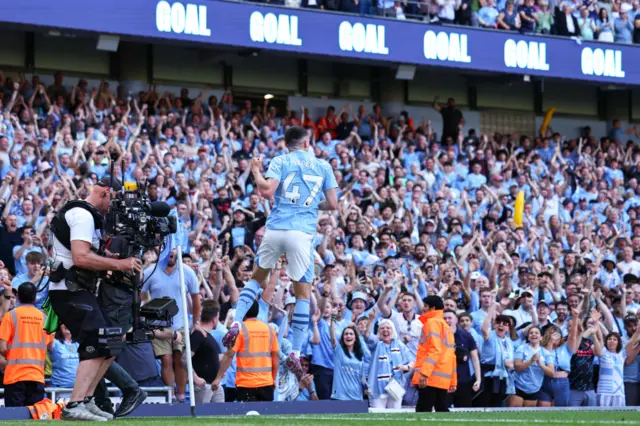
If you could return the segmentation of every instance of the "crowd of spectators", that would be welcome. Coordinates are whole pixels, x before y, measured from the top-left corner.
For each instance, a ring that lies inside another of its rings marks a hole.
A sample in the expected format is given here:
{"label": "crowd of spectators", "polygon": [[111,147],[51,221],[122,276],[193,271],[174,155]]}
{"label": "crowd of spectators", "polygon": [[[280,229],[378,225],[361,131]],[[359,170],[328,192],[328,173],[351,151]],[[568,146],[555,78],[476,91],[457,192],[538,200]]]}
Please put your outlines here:
{"label": "crowd of spectators", "polygon": [[495,0],[301,0],[274,0],[257,2],[283,5],[289,7],[329,10],[364,15],[383,16],[392,18],[422,20],[432,23],[452,24],[519,32],[525,34],[549,34],[576,37],[586,40],[596,40],[623,43],[640,43],[640,3],[636,0]]}
{"label": "crowd of spectators", "polygon": [[[271,204],[256,191],[247,161],[261,155],[267,167],[271,159],[286,152],[282,135],[291,124],[308,128],[314,154],[331,162],[339,187],[339,211],[321,214],[317,228],[311,330],[303,355],[304,376],[296,377],[282,363],[277,382],[277,400],[337,399],[370,401],[373,407],[415,406],[416,394],[410,379],[421,330],[422,298],[436,294],[444,298],[446,320],[456,335],[458,390],[451,395],[454,406],[640,405],[639,359],[640,271],[640,152],[615,121],[610,135],[561,135],[479,134],[464,127],[464,117],[453,99],[432,105],[442,115],[443,129],[435,129],[429,121],[417,122],[406,113],[388,117],[377,104],[373,110],[329,107],[322,117],[310,117],[308,109],[281,111],[267,102],[259,106],[235,99],[229,88],[220,100],[204,91],[194,98],[185,88],[177,95],[149,90],[132,94],[104,83],[93,89],[83,79],[72,85],[58,73],[53,84],[46,88],[35,75],[30,81],[0,77],[0,211],[0,273],[3,315],[16,304],[12,289],[25,280],[46,288],[46,264],[53,255],[47,226],[55,213],[67,200],[85,197],[96,182],[109,173],[112,155],[116,157],[115,174],[145,185],[149,200],[169,203],[178,219],[178,242],[182,249],[190,304],[205,304],[207,329],[219,343],[232,319],[239,292],[249,278]],[[184,399],[186,380],[183,362],[175,357],[181,339],[177,332],[165,333],[174,345],[144,344],[118,361],[140,384],[177,384],[177,400]],[[268,317],[278,335],[284,360],[294,303],[289,279],[280,264],[262,297],[273,304]],[[59,330],[51,357],[53,385],[70,385],[78,352],[67,329]],[[152,297],[179,296],[174,254],[144,289]],[[526,194],[522,227],[514,224],[514,201],[520,190]],[[230,368],[223,382],[226,401],[233,401],[234,369]],[[152,249],[144,254],[147,279],[159,257]],[[390,378],[406,390],[403,399],[389,389]],[[43,290],[36,304],[41,307],[47,292]]]}

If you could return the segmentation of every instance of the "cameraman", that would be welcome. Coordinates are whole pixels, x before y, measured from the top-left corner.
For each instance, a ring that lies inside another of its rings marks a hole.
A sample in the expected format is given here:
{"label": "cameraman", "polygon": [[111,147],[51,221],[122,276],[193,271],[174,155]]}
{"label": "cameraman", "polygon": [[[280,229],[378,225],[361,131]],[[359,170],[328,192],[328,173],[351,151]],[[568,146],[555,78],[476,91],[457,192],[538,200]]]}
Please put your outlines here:
{"label": "cameraman", "polygon": [[85,201],[70,201],[56,214],[51,224],[53,234],[54,270],[50,276],[49,297],[52,308],[60,320],[71,332],[74,341],[79,343],[78,349],[80,361],[76,375],[76,379],[69,403],[63,409],[61,419],[66,420],[96,420],[113,419],[112,415],[104,412],[97,407],[93,399],[95,389],[121,347],[113,340],[99,341],[99,330],[111,327],[107,317],[98,306],[95,293],[99,271],[121,271],[137,273],[141,272],[142,264],[138,258],[117,259],[101,256],[95,253],[100,244],[100,230],[102,226],[102,215],[108,211],[112,193],[112,189],[117,192],[122,185],[117,180],[106,177],[97,183]]}

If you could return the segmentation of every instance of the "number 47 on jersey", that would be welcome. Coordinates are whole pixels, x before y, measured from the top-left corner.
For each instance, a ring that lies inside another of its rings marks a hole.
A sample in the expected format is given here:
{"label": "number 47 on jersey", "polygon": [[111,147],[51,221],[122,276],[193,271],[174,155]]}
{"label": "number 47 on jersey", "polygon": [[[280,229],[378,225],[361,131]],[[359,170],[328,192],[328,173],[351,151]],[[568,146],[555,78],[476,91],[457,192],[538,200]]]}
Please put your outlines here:
{"label": "number 47 on jersey", "polygon": [[[312,187],[310,194],[305,200],[303,204],[304,207],[308,207],[312,204],[322,185],[324,178],[320,176],[303,174],[301,179]],[[290,186],[297,172],[291,172],[285,179],[283,183],[284,198],[290,200],[292,204],[296,204],[301,195],[299,185]]]}

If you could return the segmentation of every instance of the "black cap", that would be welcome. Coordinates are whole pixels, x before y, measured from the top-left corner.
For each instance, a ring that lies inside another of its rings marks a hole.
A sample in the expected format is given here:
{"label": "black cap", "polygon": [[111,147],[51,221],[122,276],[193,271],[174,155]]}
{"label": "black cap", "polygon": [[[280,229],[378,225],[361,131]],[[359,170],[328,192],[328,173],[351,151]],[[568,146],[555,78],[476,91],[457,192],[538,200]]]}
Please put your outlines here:
{"label": "black cap", "polygon": [[120,180],[114,177],[113,179],[108,174],[98,181],[97,185],[102,187],[111,188],[115,191],[120,191],[122,187]]}
{"label": "black cap", "polygon": [[37,290],[34,284],[30,282],[23,282],[18,288],[18,300],[22,303],[30,304],[35,302],[37,293]]}

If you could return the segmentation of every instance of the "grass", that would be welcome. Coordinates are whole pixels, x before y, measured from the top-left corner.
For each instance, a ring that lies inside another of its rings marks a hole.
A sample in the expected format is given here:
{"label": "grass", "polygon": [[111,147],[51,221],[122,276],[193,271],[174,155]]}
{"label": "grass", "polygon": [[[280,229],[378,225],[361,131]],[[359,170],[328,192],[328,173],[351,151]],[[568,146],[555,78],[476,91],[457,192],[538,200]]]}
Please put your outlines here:
{"label": "grass", "polygon": [[[507,412],[491,413],[481,412],[422,414],[407,413],[391,414],[365,414],[289,416],[264,416],[206,417],[198,418],[176,417],[132,418],[116,420],[118,426],[198,426],[213,425],[217,426],[236,425],[262,425],[285,426],[294,425],[307,426],[334,425],[363,426],[363,424],[390,424],[394,425],[405,424],[417,424],[451,426],[481,426],[547,424],[555,426],[564,425],[640,425],[640,411],[608,411],[528,412]],[[3,422],[2,426],[24,425],[25,422]]]}

